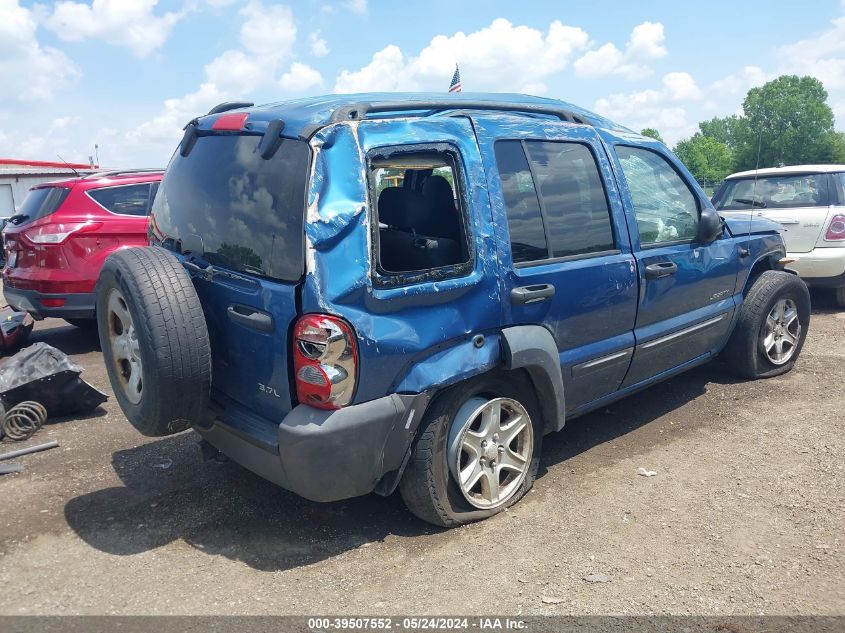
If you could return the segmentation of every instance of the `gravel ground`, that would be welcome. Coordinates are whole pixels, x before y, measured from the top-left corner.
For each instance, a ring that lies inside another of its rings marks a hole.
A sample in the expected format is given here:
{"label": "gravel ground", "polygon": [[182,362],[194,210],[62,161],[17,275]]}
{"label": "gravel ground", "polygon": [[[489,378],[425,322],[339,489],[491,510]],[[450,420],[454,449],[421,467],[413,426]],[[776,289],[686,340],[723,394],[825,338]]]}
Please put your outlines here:
{"label": "gravel ground", "polygon": [[[717,365],[708,365],[568,424],[563,432],[546,438],[541,472],[533,491],[512,510],[485,522],[447,531],[433,528],[405,513],[400,499],[371,496],[330,504],[310,503],[270,484],[233,463],[201,462],[191,432],[163,439],[143,438],[130,427],[113,399],[87,419],[53,420],[28,444],[58,439],[60,448],[22,458],[24,473],[0,477],[0,577],[2,614],[486,614],[845,614],[845,450],[845,311],[837,311],[827,295],[815,295],[811,331],[798,366],[787,376],[758,382],[737,382]],[[110,391],[95,335],[49,319],[37,324],[32,341],[45,341],[72,355],[85,369],[84,377],[103,391]],[[637,475],[639,467],[657,472],[651,477]],[[4,441],[0,451],[20,447]]]}

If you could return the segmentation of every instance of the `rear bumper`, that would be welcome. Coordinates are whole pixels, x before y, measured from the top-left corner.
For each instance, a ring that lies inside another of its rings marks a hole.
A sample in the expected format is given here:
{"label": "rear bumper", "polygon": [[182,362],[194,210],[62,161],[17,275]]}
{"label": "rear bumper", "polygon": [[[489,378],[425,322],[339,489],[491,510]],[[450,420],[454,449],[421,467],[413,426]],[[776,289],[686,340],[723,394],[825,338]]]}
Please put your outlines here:
{"label": "rear bumper", "polygon": [[228,410],[225,415],[218,416],[207,426],[195,425],[194,430],[222,453],[257,474],[307,499],[323,502],[334,501],[367,494],[378,488],[377,492],[388,494],[393,491],[410,450],[410,445],[429,398],[426,393],[412,395],[393,395],[334,411],[325,411],[302,405],[296,407],[279,423],[275,438],[257,429],[254,421],[239,419]]}
{"label": "rear bumper", "polygon": [[[15,309],[28,312],[37,318],[52,317],[85,319],[94,317],[95,313],[96,293],[68,293],[54,294],[9,287],[4,284],[3,291],[7,303]],[[43,299],[64,299],[64,304],[59,307],[48,307],[43,304]]]}
{"label": "rear bumper", "polygon": [[841,247],[828,247],[818,248],[806,253],[787,253],[786,257],[796,261],[787,264],[789,268],[794,270],[810,285],[822,287],[837,287],[845,284],[845,246]]}

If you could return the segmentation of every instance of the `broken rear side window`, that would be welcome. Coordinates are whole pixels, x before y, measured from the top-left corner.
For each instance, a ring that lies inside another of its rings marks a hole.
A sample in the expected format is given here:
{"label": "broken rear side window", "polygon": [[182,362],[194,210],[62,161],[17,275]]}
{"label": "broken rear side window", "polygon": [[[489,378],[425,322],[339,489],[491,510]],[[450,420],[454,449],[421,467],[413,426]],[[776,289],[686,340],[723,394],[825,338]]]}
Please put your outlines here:
{"label": "broken rear side window", "polygon": [[465,214],[460,195],[459,176],[454,158],[450,153],[437,151],[411,151],[377,156],[370,160],[371,177],[377,199],[378,243],[378,263],[380,271],[387,275],[401,275],[405,277],[437,269],[444,269],[470,263],[470,251],[465,228]]}

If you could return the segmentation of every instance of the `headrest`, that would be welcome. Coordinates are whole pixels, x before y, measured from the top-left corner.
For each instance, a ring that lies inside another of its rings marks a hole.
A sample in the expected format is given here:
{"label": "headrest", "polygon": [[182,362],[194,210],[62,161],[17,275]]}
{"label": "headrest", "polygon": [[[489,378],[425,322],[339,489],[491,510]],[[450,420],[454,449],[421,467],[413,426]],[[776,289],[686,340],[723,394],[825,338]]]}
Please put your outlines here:
{"label": "headrest", "polygon": [[439,175],[433,175],[425,180],[422,191],[423,195],[434,205],[436,211],[440,211],[439,207],[444,207],[454,211],[455,206],[453,190],[447,179]]}
{"label": "headrest", "polygon": [[379,221],[397,229],[424,233],[424,229],[429,221],[429,208],[421,194],[413,190],[402,187],[390,187],[385,189],[379,194],[378,203],[378,209]]}

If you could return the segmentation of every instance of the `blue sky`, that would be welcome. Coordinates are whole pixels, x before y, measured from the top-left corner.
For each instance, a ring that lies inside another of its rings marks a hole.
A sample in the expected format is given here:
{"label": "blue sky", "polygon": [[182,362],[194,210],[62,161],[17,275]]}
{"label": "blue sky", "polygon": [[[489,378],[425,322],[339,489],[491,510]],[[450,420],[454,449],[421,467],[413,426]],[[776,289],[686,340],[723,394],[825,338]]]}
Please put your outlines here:
{"label": "blue sky", "polygon": [[460,64],[464,90],[520,91],[560,98],[597,111],[633,128],[657,127],[670,144],[694,132],[699,120],[738,111],[747,89],[783,73],[813,74],[826,84],[839,129],[845,129],[845,0],[815,0],[810,7],[793,1],[684,3],[675,1],[605,2],[464,2],[433,0],[423,4],[376,0],[274,2],[267,0],[67,0],[55,3],[0,0],[0,156],[52,160],[60,153],[68,161],[86,161],[98,143],[100,164],[117,167],[166,165],[185,122],[223,100],[246,99],[257,103],[338,91],[385,90],[446,90],[456,62]]}

